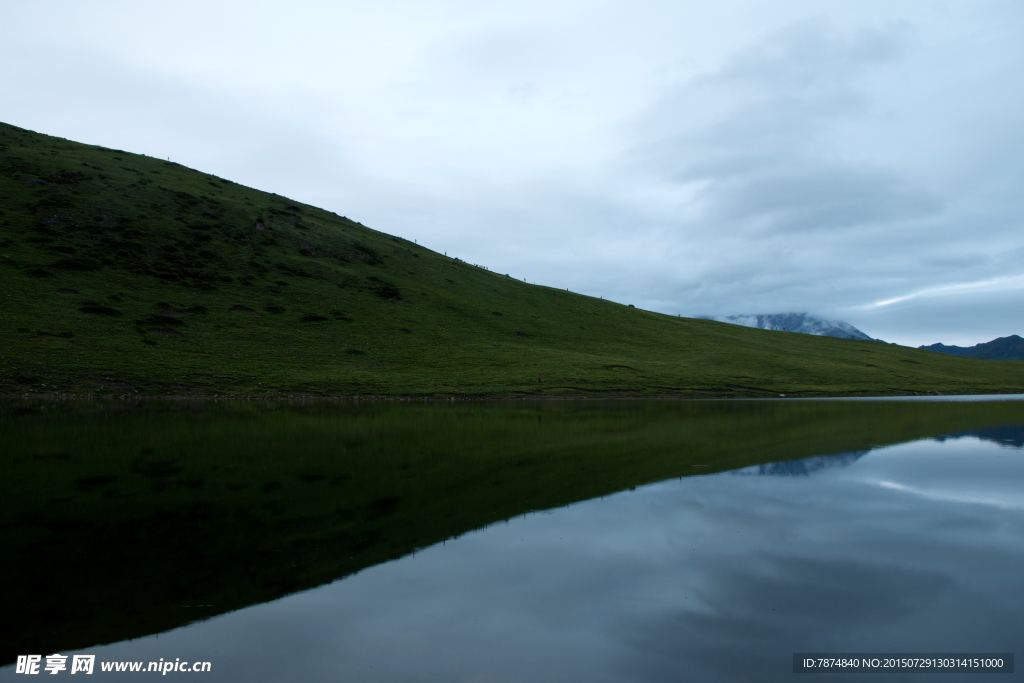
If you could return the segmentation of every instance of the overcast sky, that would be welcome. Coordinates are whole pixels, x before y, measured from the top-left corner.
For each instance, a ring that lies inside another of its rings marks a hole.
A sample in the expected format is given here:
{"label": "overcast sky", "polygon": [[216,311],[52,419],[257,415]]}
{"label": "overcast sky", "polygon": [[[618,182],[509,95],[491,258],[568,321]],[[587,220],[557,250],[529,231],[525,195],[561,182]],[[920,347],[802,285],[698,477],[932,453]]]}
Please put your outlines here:
{"label": "overcast sky", "polygon": [[854,324],[872,336],[911,345],[936,342],[970,344],[1024,331],[1024,5],[1018,0],[953,2],[754,0],[438,2],[46,2],[0,5],[0,120],[40,132],[163,158],[324,208],[501,273],[672,314],[719,315],[805,311]]}

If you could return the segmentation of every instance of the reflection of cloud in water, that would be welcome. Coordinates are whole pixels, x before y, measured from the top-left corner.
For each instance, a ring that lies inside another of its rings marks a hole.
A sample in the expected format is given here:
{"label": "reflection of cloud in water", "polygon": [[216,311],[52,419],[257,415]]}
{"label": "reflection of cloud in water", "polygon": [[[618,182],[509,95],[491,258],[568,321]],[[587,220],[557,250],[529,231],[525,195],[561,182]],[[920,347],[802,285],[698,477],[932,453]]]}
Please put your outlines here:
{"label": "reflection of cloud in water", "polygon": [[931,604],[944,602],[953,588],[954,578],[938,570],[880,562],[874,557],[861,560],[839,557],[823,559],[776,556],[762,559],[755,571],[723,561],[705,569],[707,576],[714,577],[703,598],[712,608],[698,612],[673,609],[630,622],[623,635],[631,645],[631,655],[619,664],[631,680],[654,681],[680,680],[680,671],[686,673],[682,680],[720,681],[781,680],[787,676],[784,658],[800,647],[827,650],[838,642],[863,644],[863,632],[878,629],[880,624],[905,623]]}
{"label": "reflection of cloud in water", "polygon": [[986,441],[990,441],[1007,447],[1024,448],[1024,425],[1010,425],[960,432],[934,438],[936,441],[943,442],[949,439],[958,439],[968,437],[974,437]]}
{"label": "reflection of cloud in water", "polygon": [[1024,505],[1016,501],[1008,501],[993,497],[983,497],[931,491],[886,480],[871,482],[883,488],[905,492],[927,499],[942,502],[992,506],[998,508],[1008,510],[1019,510],[1024,509]]}
{"label": "reflection of cloud in water", "polygon": [[837,467],[843,467],[851,465],[871,451],[868,450],[860,450],[831,455],[818,456],[797,460],[769,463],[753,466],[732,471],[731,474],[746,475],[773,476],[806,476],[821,470]]}

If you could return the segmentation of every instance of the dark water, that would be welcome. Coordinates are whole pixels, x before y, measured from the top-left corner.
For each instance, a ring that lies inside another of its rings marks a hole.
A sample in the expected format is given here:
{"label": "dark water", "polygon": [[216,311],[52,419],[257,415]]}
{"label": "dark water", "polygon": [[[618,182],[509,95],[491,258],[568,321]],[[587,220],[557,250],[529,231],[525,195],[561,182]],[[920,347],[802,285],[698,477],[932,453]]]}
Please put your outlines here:
{"label": "dark water", "polygon": [[[211,672],[166,675],[237,681],[618,681],[912,680],[928,675],[792,674],[793,652],[1015,652],[1024,634],[1024,401],[827,401],[414,405],[176,404],[10,405],[0,416],[4,444],[3,611],[9,617],[3,663],[25,654],[94,655],[97,677],[133,677],[132,673],[101,673],[102,661],[210,661]],[[1019,680],[1021,674],[945,674],[957,680]],[[0,680],[18,680],[12,664],[0,670]]]}

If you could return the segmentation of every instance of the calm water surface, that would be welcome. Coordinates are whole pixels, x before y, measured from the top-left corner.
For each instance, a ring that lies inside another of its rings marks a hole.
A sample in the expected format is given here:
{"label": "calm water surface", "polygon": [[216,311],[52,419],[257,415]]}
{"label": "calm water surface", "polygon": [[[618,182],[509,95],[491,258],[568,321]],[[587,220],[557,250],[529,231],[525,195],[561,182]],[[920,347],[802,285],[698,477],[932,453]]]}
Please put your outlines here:
{"label": "calm water surface", "polygon": [[[687,470],[655,483],[644,483],[647,472],[635,471],[613,481],[611,492],[548,509],[522,512],[475,529],[459,529],[441,542],[368,565],[331,582],[154,634],[139,633],[133,640],[61,650],[61,654],[95,654],[98,661],[210,660],[211,673],[167,675],[225,681],[706,681],[839,680],[858,675],[792,674],[793,652],[1016,652],[1024,637],[1024,404],[974,404],[963,424],[922,406],[875,409],[844,403],[832,413],[767,413],[757,406],[726,415],[725,432],[763,431],[741,449],[752,459],[734,470],[701,461],[701,449],[681,437],[674,443]],[[608,436],[608,414],[597,419],[540,406],[527,417],[572,424],[573,445],[591,429]],[[722,415],[704,408],[680,414],[675,406],[671,424],[679,431],[709,424]],[[859,447],[793,459],[777,458],[779,446],[804,456],[853,424],[860,425],[834,443]],[[633,414],[638,431],[629,433],[652,452],[665,444],[642,436],[647,413]],[[472,488],[495,485],[490,470],[469,488],[464,506],[481,505]],[[1020,680],[1019,674],[951,675],[957,680]],[[872,431],[867,446],[857,433],[879,429],[870,422],[887,421],[889,432]],[[916,676],[869,675],[870,680],[916,680]],[[18,680],[12,665],[0,670],[2,680]],[[304,484],[310,492],[319,484],[332,496],[328,479]],[[515,462],[537,444],[519,444]],[[218,490],[208,476],[197,490]],[[187,589],[170,602],[192,600]],[[601,470],[597,478],[620,476]]]}

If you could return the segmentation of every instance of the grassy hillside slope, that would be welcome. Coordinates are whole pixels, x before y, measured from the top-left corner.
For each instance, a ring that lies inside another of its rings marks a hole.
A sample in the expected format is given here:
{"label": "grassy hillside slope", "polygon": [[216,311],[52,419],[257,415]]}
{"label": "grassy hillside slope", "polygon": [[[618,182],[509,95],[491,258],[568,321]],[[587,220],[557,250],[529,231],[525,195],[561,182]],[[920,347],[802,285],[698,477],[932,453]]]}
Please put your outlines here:
{"label": "grassy hillside slope", "polygon": [[176,394],[273,396],[282,394],[515,396],[520,395],[606,395],[757,396],[1024,391],[1024,362],[989,363],[882,344],[749,329],[717,322],[671,317],[517,280],[452,259],[332,213],[153,158],[62,140],[0,123],[0,393]]}

